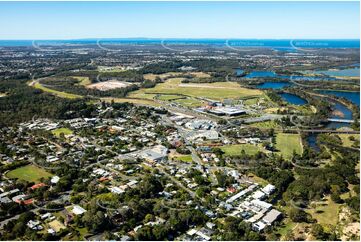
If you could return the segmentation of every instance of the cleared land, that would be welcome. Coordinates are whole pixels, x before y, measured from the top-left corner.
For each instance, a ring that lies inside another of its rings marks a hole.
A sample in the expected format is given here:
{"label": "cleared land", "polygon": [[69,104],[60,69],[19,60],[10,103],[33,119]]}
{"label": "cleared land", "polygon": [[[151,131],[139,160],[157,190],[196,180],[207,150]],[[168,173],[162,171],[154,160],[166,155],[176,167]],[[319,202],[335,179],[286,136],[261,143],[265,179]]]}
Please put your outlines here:
{"label": "cleared land", "polygon": [[181,82],[184,78],[171,78],[163,83],[157,84],[154,88],[141,89],[130,93],[129,97],[138,97],[148,93],[165,94],[179,94],[186,95],[199,98],[206,98],[214,100],[221,100],[229,98],[236,99],[244,98],[254,96],[261,96],[263,93],[259,90],[255,90],[241,87],[239,84],[230,82],[220,82],[201,84],[186,84]]}
{"label": "cleared land", "polygon": [[40,168],[33,165],[28,165],[16,169],[9,172],[5,175],[9,178],[15,178],[31,182],[39,182],[41,178],[47,178],[52,176],[52,174]]}
{"label": "cleared land", "polygon": [[72,130],[71,130],[67,128],[59,128],[51,131],[53,134],[54,135],[58,137],[59,137],[62,132],[64,135],[69,135],[73,133]]}
{"label": "cleared land", "polygon": [[50,228],[54,229],[55,232],[59,232],[61,229],[65,229],[66,227],[65,228],[64,224],[57,220],[54,220],[48,223],[49,227],[52,227]]}
{"label": "cleared land", "polygon": [[101,91],[105,91],[115,89],[124,88],[132,84],[115,80],[110,80],[108,81],[100,82],[92,84],[86,86],[86,88],[92,89],[96,89]]}
{"label": "cleared land", "polygon": [[30,83],[30,86],[34,86],[33,87],[57,96],[63,98],[73,99],[80,98],[84,98],[80,95],[79,95],[63,92],[48,88],[49,87],[44,87],[43,85],[38,82],[34,82],[36,81]]}
{"label": "cleared land", "polygon": [[301,138],[299,134],[294,134],[278,133],[276,137],[276,147],[280,152],[285,159],[289,159],[292,158],[293,152],[294,151],[298,154],[302,154],[303,150]]}
{"label": "cleared land", "polygon": [[260,151],[265,152],[267,152],[263,147],[250,144],[237,144],[235,145],[230,145],[222,146],[221,149],[225,154],[227,156],[236,156],[241,155],[242,151],[243,149],[245,153],[249,155],[253,155]]}

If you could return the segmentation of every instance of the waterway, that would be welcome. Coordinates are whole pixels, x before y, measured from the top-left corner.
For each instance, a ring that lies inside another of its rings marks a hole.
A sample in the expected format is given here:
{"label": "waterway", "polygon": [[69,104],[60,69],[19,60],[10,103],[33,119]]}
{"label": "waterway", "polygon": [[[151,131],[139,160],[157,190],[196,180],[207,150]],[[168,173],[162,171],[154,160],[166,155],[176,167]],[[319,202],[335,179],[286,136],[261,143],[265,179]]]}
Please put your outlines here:
{"label": "waterway", "polygon": [[307,136],[306,140],[308,144],[314,151],[319,152],[320,152],[320,148],[317,143],[317,138],[318,134],[316,133],[311,133]]}
{"label": "waterway", "polygon": [[360,107],[360,92],[341,91],[336,90],[319,90],[318,92],[322,94],[329,95],[333,95],[338,97],[342,97],[348,100],[356,105]]}
{"label": "waterway", "polygon": [[358,67],[354,68],[340,69],[332,69],[326,70],[314,71],[315,74],[321,74],[330,76],[349,77],[356,77],[360,76],[360,68]]}
{"label": "waterway", "polygon": [[263,83],[259,84],[255,87],[257,88],[262,89],[282,89],[282,88],[291,86],[294,84],[287,82],[265,82]]}
{"label": "waterway", "polygon": [[307,100],[304,99],[294,94],[286,93],[281,93],[283,94],[279,94],[282,98],[284,100],[291,104],[298,105],[302,105],[307,104]]}

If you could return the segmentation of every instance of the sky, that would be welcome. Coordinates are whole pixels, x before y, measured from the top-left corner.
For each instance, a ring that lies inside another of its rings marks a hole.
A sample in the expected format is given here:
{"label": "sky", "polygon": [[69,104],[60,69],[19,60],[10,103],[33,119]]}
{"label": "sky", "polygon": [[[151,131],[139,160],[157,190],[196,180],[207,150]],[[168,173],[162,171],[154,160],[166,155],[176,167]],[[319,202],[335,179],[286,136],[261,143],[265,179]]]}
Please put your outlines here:
{"label": "sky", "polygon": [[44,39],[114,38],[144,37],[155,38],[237,38],[284,39],[359,39],[360,31],[359,15],[360,7],[358,2],[0,2],[0,39],[25,39],[29,40]]}

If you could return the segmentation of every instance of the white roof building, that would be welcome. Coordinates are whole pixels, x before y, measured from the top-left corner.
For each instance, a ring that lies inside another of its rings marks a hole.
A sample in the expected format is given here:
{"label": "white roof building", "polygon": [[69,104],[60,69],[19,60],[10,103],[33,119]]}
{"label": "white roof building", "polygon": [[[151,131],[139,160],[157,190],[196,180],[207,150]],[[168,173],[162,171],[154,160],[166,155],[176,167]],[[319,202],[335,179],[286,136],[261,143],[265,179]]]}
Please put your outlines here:
{"label": "white roof building", "polygon": [[61,178],[57,176],[53,176],[51,179],[51,183],[56,184],[60,179]]}
{"label": "white roof building", "polygon": [[262,191],[268,195],[272,193],[277,188],[273,185],[269,184],[265,186],[262,190]]}
{"label": "white roof building", "polygon": [[77,215],[80,215],[86,212],[86,210],[78,205],[74,205],[73,209],[72,210],[73,213]]}

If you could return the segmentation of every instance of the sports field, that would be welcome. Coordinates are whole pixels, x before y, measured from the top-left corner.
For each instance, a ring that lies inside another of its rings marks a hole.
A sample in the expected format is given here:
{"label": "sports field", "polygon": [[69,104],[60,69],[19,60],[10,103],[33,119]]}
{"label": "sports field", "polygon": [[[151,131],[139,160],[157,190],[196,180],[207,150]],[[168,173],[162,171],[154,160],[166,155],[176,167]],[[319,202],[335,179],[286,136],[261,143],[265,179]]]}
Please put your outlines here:
{"label": "sports field", "polygon": [[52,176],[52,174],[40,168],[33,165],[25,165],[27,166],[20,167],[14,170],[10,171],[6,174],[7,177],[12,179],[15,178],[31,182],[39,182],[40,180],[40,178],[47,178]]}
{"label": "sports field", "polygon": [[243,88],[239,84],[231,82],[200,83],[182,83],[183,78],[171,78],[163,83],[157,84],[154,88],[141,89],[130,93],[128,97],[138,97],[143,95],[146,93],[169,94],[179,94],[186,95],[199,98],[205,98],[215,100],[221,100],[230,98],[233,99],[237,99],[249,97],[256,97],[262,95],[262,91],[253,89]]}
{"label": "sports field", "polygon": [[297,154],[302,154],[303,150],[302,144],[301,142],[301,138],[299,134],[294,134],[278,133],[276,137],[276,147],[280,152],[285,159],[289,159],[292,158],[293,152],[295,150]]}

